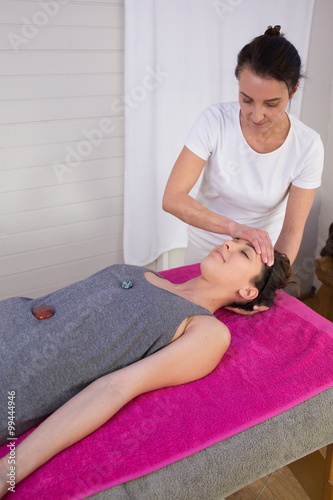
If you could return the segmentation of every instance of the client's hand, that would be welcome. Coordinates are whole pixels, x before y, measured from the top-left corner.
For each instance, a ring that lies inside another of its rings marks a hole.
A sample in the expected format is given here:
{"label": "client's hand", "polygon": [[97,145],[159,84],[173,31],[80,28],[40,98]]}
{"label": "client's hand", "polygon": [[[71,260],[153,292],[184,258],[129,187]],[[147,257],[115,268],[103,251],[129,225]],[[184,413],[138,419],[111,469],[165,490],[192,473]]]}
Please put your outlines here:
{"label": "client's hand", "polygon": [[240,308],[232,307],[225,307],[225,309],[226,309],[241,315],[253,315],[259,312],[263,312],[269,309],[269,307],[265,306],[263,306],[255,305],[252,311],[248,311]]}
{"label": "client's hand", "polygon": [[1,459],[0,460],[0,498],[2,498],[8,491],[9,483],[7,483],[7,475],[9,471],[9,468],[8,463],[5,463],[5,459],[3,458]]}

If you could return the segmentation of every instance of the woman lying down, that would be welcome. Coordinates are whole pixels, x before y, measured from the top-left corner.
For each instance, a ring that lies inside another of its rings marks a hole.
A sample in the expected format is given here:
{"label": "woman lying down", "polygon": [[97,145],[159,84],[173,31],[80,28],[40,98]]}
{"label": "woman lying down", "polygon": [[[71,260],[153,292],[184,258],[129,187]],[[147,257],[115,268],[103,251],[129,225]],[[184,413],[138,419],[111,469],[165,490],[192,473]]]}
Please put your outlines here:
{"label": "woman lying down", "polygon": [[[4,444],[11,435],[19,436],[49,415],[16,449],[16,484],[59,452],[96,430],[129,401],[140,394],[160,388],[186,383],[203,377],[214,369],[229,346],[230,337],[229,328],[212,315],[219,307],[231,305],[251,310],[256,303],[271,306],[276,290],[284,287],[290,281],[292,273],[288,258],[276,251],[273,267],[267,267],[249,242],[236,238],[215,248],[201,262],[201,275],[182,284],[173,284],[151,270],[129,265],[111,266],[84,280],[38,299],[12,298],[0,302],[0,329],[4,355],[1,364],[1,407],[11,394],[15,394],[15,428],[9,429],[7,415],[1,418],[0,443]],[[0,497],[7,493],[8,455],[0,461]]]}

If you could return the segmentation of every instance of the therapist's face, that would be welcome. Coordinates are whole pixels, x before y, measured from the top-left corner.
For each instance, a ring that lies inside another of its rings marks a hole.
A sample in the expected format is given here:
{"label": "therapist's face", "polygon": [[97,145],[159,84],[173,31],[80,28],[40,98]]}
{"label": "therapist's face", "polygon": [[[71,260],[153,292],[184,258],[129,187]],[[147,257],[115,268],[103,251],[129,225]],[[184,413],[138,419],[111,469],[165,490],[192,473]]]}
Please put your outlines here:
{"label": "therapist's face", "polygon": [[239,100],[241,111],[241,123],[257,133],[263,133],[272,130],[280,125],[283,125],[285,121],[288,122],[288,118],[285,112],[290,97],[288,88],[285,83],[272,78],[263,78],[256,75],[246,67],[241,70],[239,77]]}

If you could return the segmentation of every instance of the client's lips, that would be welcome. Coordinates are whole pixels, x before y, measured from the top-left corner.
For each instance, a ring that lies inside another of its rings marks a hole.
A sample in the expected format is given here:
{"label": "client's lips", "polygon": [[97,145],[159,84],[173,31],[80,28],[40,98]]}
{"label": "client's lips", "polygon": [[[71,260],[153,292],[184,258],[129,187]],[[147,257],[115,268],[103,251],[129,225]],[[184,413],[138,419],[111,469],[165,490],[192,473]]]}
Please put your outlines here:
{"label": "client's lips", "polygon": [[223,261],[224,263],[225,261],[222,251],[218,250],[216,250],[216,253],[220,256]]}

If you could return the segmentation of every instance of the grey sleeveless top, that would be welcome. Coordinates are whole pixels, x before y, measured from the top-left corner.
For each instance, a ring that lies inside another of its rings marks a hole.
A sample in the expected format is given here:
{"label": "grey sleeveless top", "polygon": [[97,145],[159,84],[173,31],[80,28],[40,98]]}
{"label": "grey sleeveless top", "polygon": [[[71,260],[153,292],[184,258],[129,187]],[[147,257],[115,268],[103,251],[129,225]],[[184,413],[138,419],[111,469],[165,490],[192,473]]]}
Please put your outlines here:
{"label": "grey sleeveless top", "polygon": [[[0,341],[3,352],[0,371],[1,379],[1,402],[7,401],[7,391],[16,391],[16,426],[18,435],[36,424],[44,417],[54,411],[95,379],[128,365],[153,353],[170,343],[179,325],[185,318],[195,315],[212,315],[208,310],[170,292],[157,287],[147,281],[143,275],[148,269],[127,265],[114,265],[102,270],[86,279],[38,299],[12,298],[0,302]],[[39,305],[50,305],[56,313],[50,318],[40,321],[34,317],[31,311]],[[6,411],[1,414],[0,443],[5,442],[7,429]],[[122,288],[122,283],[128,280],[134,285],[128,289]]]}

